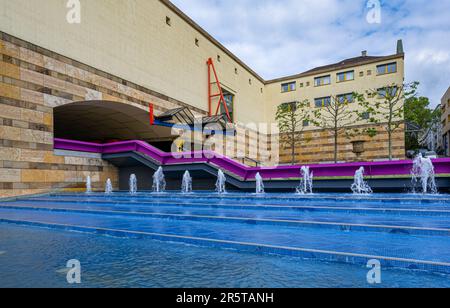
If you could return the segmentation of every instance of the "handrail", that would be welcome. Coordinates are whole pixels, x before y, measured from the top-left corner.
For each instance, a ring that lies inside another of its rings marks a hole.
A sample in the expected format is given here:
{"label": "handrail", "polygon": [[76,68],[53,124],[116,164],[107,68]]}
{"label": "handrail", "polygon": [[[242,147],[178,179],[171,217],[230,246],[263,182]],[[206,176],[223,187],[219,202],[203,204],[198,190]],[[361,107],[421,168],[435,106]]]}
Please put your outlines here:
{"label": "handrail", "polygon": [[[244,180],[253,180],[258,172],[259,172],[264,179],[295,179],[300,177],[300,173],[301,165],[291,166],[261,167],[250,167],[224,156],[211,151],[203,151],[180,153],[170,153],[164,152],[154,147],[143,141],[136,140],[101,144],[70,140],[55,138],[54,143],[55,149],[106,154],[113,154],[129,152],[138,152],[150,157],[161,165],[167,165],[203,163],[215,166]],[[370,177],[397,176],[409,176],[413,163],[410,159],[401,161],[358,162],[331,164],[315,164],[309,166],[315,177],[329,178],[344,177],[353,177],[356,170],[363,166],[366,170],[366,176]],[[450,175],[450,158],[433,159],[436,175]]]}

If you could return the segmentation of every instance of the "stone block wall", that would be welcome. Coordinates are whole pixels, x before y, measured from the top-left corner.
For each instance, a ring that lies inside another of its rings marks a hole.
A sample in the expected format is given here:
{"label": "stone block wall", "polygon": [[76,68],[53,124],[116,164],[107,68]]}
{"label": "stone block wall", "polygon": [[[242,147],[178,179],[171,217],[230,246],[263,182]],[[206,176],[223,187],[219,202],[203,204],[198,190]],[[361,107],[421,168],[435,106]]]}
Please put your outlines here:
{"label": "stone block wall", "polygon": [[[340,133],[338,139],[338,161],[342,162],[361,161],[374,161],[387,160],[389,156],[388,149],[388,135],[383,125],[379,124],[371,127],[376,129],[377,133],[374,137],[362,136],[347,137],[344,131]],[[308,164],[334,162],[334,136],[330,131],[320,130],[314,131],[306,131],[300,134],[301,145],[297,147],[295,162],[301,164]],[[393,159],[398,160],[405,159],[405,128],[402,124],[399,129],[394,132],[392,139],[392,149]],[[287,164],[291,163],[292,159],[291,147],[280,141],[280,160],[282,164]],[[364,151],[359,157],[353,152],[353,146],[352,141],[364,140]],[[352,133],[353,128],[351,128],[349,133]]]}
{"label": "stone block wall", "polygon": [[[84,189],[86,176],[91,176],[94,189],[102,190],[106,179],[111,178],[114,186],[118,188],[118,169],[99,158],[80,157],[68,155],[55,155],[53,147],[54,129],[53,120],[53,108],[74,102],[98,100],[116,102],[131,105],[146,112],[151,101],[155,106],[155,111],[159,113],[186,105],[173,99],[100,71],[4,33],[0,32],[0,197],[6,197],[27,194],[34,194],[62,189],[79,190]],[[201,110],[190,108],[197,114],[203,114]]]}

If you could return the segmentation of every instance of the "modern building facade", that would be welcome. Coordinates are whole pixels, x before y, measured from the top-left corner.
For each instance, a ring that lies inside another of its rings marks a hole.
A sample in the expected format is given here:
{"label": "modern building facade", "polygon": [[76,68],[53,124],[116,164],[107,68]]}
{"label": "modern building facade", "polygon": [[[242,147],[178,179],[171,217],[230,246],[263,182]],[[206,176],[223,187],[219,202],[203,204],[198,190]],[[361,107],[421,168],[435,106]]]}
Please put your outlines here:
{"label": "modern building facade", "polygon": [[449,87],[446,92],[443,96],[441,100],[442,118],[442,141],[446,156],[450,156],[450,87]]}
{"label": "modern building facade", "polygon": [[[91,175],[94,186],[101,187],[108,177],[118,184],[118,169],[95,155],[88,156],[70,152],[54,151],[53,142],[54,137],[99,142],[136,139],[155,144],[165,144],[176,138],[168,128],[148,125],[149,104],[157,115],[176,108],[186,107],[197,117],[208,116],[208,86],[207,59],[213,59],[234,123],[243,128],[250,123],[275,123],[276,108],[281,104],[308,99],[311,110],[322,107],[329,97],[382,88],[391,84],[401,85],[404,80],[404,55],[401,43],[391,56],[370,56],[365,52],[359,56],[292,76],[271,80],[265,80],[167,0],[105,1],[81,1],[81,22],[77,24],[68,23],[66,1],[55,0],[39,1],[18,0],[14,1],[0,0],[2,11],[0,21],[0,196],[37,193],[59,188],[80,188],[87,175]],[[359,121],[350,128],[372,126],[379,132],[375,137],[357,137],[366,141],[364,152],[356,157],[350,137],[339,136],[339,161],[387,159],[387,133],[382,126]],[[302,164],[328,162],[333,158],[333,139],[329,132],[309,123],[303,133],[306,141],[299,150],[295,161]],[[394,159],[404,158],[404,130],[402,126],[393,136]],[[263,133],[248,133],[244,143],[250,144],[253,138],[265,143],[278,136]],[[290,149],[281,144],[279,153],[281,163],[290,161]],[[228,156],[237,156],[234,149]],[[359,108],[355,102],[351,108]],[[268,147],[267,152],[275,150]]]}

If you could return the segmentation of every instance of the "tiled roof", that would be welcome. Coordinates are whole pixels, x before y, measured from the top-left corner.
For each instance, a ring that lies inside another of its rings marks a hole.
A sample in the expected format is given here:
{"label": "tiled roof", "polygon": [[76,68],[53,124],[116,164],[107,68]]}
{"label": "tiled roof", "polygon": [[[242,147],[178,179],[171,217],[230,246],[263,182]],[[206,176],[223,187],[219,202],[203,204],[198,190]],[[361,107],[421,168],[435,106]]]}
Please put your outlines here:
{"label": "tiled roof", "polygon": [[333,64],[317,67],[299,74],[294,75],[266,81],[267,84],[278,82],[291,80],[318,74],[323,73],[328,73],[332,71],[349,68],[365,64],[368,64],[385,60],[392,60],[397,58],[404,57],[404,53],[400,54],[396,54],[387,56],[361,56],[347,59]]}
{"label": "tiled roof", "polygon": [[335,70],[348,65],[353,65],[355,66],[366,62],[369,61],[382,59],[384,57],[376,56],[361,56],[357,57],[351,58],[336,63],[324,66],[314,68],[303,73],[303,74],[307,74],[316,72],[321,71],[328,71]]}

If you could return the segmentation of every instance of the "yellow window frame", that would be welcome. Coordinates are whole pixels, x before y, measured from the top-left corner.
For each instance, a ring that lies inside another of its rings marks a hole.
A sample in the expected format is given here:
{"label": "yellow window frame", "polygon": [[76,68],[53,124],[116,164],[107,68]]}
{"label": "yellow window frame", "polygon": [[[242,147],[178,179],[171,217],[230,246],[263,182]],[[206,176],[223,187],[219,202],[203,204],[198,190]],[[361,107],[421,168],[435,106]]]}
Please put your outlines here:
{"label": "yellow window frame", "polygon": [[[337,80],[338,84],[340,82],[353,81],[355,78],[355,72],[353,69],[352,71],[348,71],[339,73],[337,73]],[[350,73],[354,74],[353,75],[353,78],[349,79],[348,77],[347,79],[347,75]],[[344,79],[343,80],[339,80],[339,76],[342,75],[344,76]]]}

